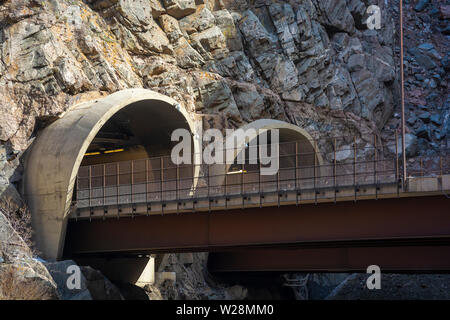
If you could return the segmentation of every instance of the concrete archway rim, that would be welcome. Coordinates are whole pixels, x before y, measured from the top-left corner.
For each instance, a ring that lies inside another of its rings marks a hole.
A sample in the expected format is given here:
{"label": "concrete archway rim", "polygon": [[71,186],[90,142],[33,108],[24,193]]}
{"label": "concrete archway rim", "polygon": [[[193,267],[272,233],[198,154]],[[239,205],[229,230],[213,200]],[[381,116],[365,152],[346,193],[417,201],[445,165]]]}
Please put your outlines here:
{"label": "concrete archway rim", "polygon": [[[98,122],[84,142],[76,159],[70,178],[70,182],[68,188],[68,194],[70,197],[74,186],[76,176],[85,153],[87,149],[96,135],[100,130],[112,116],[121,110],[134,103],[142,101],[149,101],[153,100],[162,101],[176,108],[177,111],[181,113],[187,122],[191,133],[195,133],[196,129],[194,121],[189,113],[175,100],[169,97],[148,89],[125,89],[107,96],[98,100],[94,100],[83,104],[75,105],[72,111],[81,110],[87,108],[92,108],[95,104],[108,103],[113,99],[124,99],[121,103],[111,108]],[[194,152],[198,152],[200,148],[199,142],[195,139],[193,139],[194,145]],[[67,215],[69,209],[67,206],[64,210],[64,215]],[[126,95],[132,95],[129,97]],[[200,170],[197,167],[196,170]]]}
{"label": "concrete archway rim", "polygon": [[[273,119],[258,119],[243,126],[239,128],[245,131],[248,129],[262,130],[279,129],[286,129],[295,132],[300,135],[310,143],[316,155],[317,161],[319,166],[323,165],[323,159],[319,149],[312,136],[304,129],[294,124],[289,123],[284,121]],[[258,132],[256,135],[250,138],[252,140],[258,136]],[[235,157],[238,156],[238,151],[236,151]],[[233,136],[232,138],[227,138],[227,142],[230,139],[234,138]]]}
{"label": "concrete archway rim", "polygon": [[[174,99],[148,89],[125,89],[97,99],[77,104],[71,107],[59,118],[43,130],[34,141],[25,158],[26,163],[23,181],[23,193],[32,213],[32,220],[36,233],[36,241],[39,248],[48,258],[55,259],[61,257],[66,222],[70,209],[74,185],[79,168],[85,153],[95,136],[113,115],[122,109],[136,102],[143,101],[156,101],[163,106],[172,107],[183,116],[191,133],[195,134],[198,124],[193,116],[189,113]],[[198,152],[200,148],[199,140],[194,139],[194,152]]]}

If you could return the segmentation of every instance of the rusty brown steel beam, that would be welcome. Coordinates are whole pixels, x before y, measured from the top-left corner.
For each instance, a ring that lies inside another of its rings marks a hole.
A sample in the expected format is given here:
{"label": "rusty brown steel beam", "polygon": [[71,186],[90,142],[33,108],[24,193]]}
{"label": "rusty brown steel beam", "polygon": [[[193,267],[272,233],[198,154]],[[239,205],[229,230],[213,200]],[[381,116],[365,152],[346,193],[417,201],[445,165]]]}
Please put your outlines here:
{"label": "rusty brown steel beam", "polygon": [[210,253],[208,260],[208,271],[217,273],[230,272],[347,272],[366,272],[368,265],[378,265],[383,272],[391,272],[450,271],[450,244],[444,245],[433,245],[419,246],[415,245],[395,246],[379,246],[363,247],[315,248],[288,248],[252,249],[236,251]]}
{"label": "rusty brown steel beam", "polygon": [[405,134],[406,136],[405,111],[405,97],[404,74],[404,46],[403,23],[403,0],[400,0],[399,3],[400,31],[400,65],[401,97],[401,119],[402,155],[403,172],[402,175],[403,188],[407,187],[406,186],[407,170],[406,145],[406,139]]}
{"label": "rusty brown steel beam", "polygon": [[238,209],[214,212],[200,212],[196,213],[140,216],[115,219],[69,221],[66,240],[66,255],[123,252],[172,252],[178,250],[189,251],[216,250],[227,248],[262,246],[303,246],[316,243],[324,245],[348,241],[382,241],[409,239],[433,239],[450,237],[450,201],[443,196],[391,199],[369,200],[355,202],[345,202],[291,206]]}

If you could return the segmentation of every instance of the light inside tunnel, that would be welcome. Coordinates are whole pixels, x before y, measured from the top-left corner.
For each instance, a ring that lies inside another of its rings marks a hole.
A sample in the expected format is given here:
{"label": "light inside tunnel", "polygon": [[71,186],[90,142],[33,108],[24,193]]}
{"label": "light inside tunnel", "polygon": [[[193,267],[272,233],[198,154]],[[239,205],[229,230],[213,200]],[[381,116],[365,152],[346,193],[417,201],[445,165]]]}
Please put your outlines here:
{"label": "light inside tunnel", "polygon": [[[176,173],[170,155],[174,144],[171,140],[172,131],[181,128],[191,132],[189,124],[180,110],[164,102],[152,100],[143,100],[129,105],[113,115],[102,127],[92,141],[83,157],[78,173],[72,199],[77,208],[89,207],[95,205],[112,205],[116,203],[123,203],[146,202],[161,197],[161,189],[170,190],[174,188],[176,183],[173,179],[177,176],[184,180],[178,185],[188,192],[192,189],[194,170],[190,167],[179,168]],[[191,150],[193,150],[193,141],[191,141]]]}
{"label": "light inside tunnel", "polygon": [[244,170],[240,169],[242,170],[233,171],[229,171],[228,170],[227,175],[238,174],[246,173],[247,171],[248,170]]}
{"label": "light inside tunnel", "polygon": [[182,113],[178,109],[171,106],[163,105],[164,102],[152,100],[144,100],[134,103],[122,109],[111,117],[103,126],[92,141],[87,150],[81,166],[149,158],[169,155],[174,143],[170,140],[172,131],[179,128],[190,129],[188,124]]}
{"label": "light inside tunnel", "polygon": [[[36,245],[47,259],[59,259],[63,256],[66,228],[70,216],[82,201],[89,208],[96,205],[101,199],[104,206],[125,201],[137,201],[136,197],[130,197],[131,191],[139,193],[147,187],[149,192],[156,192],[156,185],[165,186],[170,177],[165,168],[171,164],[167,161],[154,161],[152,157],[168,155],[171,148],[171,132],[176,128],[184,128],[194,133],[196,125],[195,117],[189,114],[182,108],[176,108],[177,101],[153,91],[144,89],[126,89],[99,99],[82,102],[71,107],[63,116],[52,123],[39,133],[25,159],[26,167],[24,174],[23,193],[32,214],[32,226],[36,230],[35,241]],[[194,171],[189,169],[180,172],[180,177],[193,175]],[[186,180],[186,186],[179,186],[190,190],[193,183],[193,178]],[[104,151],[124,149],[120,152],[104,153]],[[86,153],[95,153],[95,156],[85,156]],[[199,148],[197,141],[193,141],[195,148]],[[146,168],[153,169],[150,174]]]}
{"label": "light inside tunnel", "polygon": [[102,153],[100,152],[88,152],[90,153],[85,153],[85,156],[88,156],[99,155]]}
{"label": "light inside tunnel", "polygon": [[93,152],[85,153],[85,156],[88,156],[99,155],[103,153],[106,154],[120,152],[122,152],[126,150],[122,148],[121,149],[105,150],[102,152]]}

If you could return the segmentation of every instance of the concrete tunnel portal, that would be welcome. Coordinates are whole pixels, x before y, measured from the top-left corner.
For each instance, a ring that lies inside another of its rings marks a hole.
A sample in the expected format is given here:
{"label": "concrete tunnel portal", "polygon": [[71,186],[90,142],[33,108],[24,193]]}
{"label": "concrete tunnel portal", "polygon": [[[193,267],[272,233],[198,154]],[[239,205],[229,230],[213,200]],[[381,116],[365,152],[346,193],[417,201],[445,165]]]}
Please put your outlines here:
{"label": "concrete tunnel portal", "polygon": [[172,131],[178,128],[182,128],[190,130],[188,123],[182,114],[172,108],[167,108],[148,100],[143,100],[131,104],[117,112],[107,121],[94,138],[88,148],[80,166],[84,166],[124,161],[134,159],[149,158],[170,155],[170,151],[175,143],[171,141],[171,135]]}
{"label": "concrete tunnel portal", "polygon": [[[198,122],[173,99],[150,90],[140,89],[127,89],[112,94],[104,98],[83,103],[73,106],[65,114],[42,131],[35,140],[26,157],[23,192],[32,213],[32,223],[35,230],[35,243],[46,259],[54,260],[62,257],[64,244],[65,232],[76,180],[80,166],[115,162],[170,154],[171,144],[171,132],[177,128],[187,128],[194,136]],[[199,147],[198,140],[193,139],[193,151],[198,153]]]}
{"label": "concrete tunnel portal", "polygon": [[[201,118],[187,112],[173,99],[149,90],[141,89],[127,89],[102,98],[73,106],[65,114],[42,131],[35,140],[26,157],[23,192],[32,213],[32,222],[35,233],[35,243],[45,259],[56,260],[62,257],[64,248],[65,234],[72,202],[78,175],[86,167],[170,155],[170,151],[175,142],[171,142],[171,132],[178,128],[187,128],[194,138],[202,129]],[[308,156],[303,156],[299,161],[307,170],[315,162],[322,165],[322,159],[309,134],[297,126],[279,120],[263,119],[245,125],[242,129],[279,129],[281,143],[295,142]],[[192,153],[201,153],[200,141],[193,138]],[[292,166],[295,159],[287,157],[284,164],[280,162],[281,166]],[[227,172],[232,170],[230,165],[222,166],[214,167]],[[292,176],[292,168],[283,173]],[[196,175],[200,169],[194,166]],[[249,139],[259,138],[256,136]]]}

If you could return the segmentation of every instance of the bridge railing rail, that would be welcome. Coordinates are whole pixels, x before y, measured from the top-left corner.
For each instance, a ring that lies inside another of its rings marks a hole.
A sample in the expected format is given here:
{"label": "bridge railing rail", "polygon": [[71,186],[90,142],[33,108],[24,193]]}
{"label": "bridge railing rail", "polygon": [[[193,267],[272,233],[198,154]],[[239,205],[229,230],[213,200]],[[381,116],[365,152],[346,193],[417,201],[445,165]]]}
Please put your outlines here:
{"label": "bridge railing rail", "polygon": [[[258,155],[254,160],[247,156],[245,163],[215,164],[175,164],[169,156],[164,156],[85,166],[80,167],[77,177],[74,203],[77,208],[81,208],[140,203],[156,203],[211,198],[224,198],[236,196],[246,196],[295,191],[299,193],[309,193],[315,196],[324,190],[334,190],[334,196],[339,198],[341,189],[357,190],[370,186],[392,185],[402,189],[402,168],[398,138],[396,143],[383,145],[377,135],[366,139],[352,137],[328,138],[312,141],[308,144],[314,148],[305,148],[305,141],[295,141],[278,143],[279,157],[279,169],[275,175],[261,175],[263,166]],[[443,152],[440,156],[422,157],[410,165],[409,176],[433,176],[447,174],[450,170],[450,159],[447,152]],[[236,155],[244,149],[235,150]],[[250,155],[247,147],[246,154]]]}

